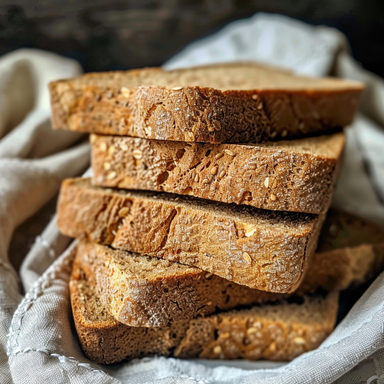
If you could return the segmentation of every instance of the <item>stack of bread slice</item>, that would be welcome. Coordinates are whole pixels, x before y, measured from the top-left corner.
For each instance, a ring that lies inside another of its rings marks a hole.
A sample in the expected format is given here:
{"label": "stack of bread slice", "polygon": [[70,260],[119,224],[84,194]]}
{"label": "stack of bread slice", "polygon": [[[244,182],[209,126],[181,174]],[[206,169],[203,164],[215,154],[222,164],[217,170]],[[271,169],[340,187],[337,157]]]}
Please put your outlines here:
{"label": "stack of bread slice", "polygon": [[340,212],[327,213],[340,169],[344,143],[343,127],[351,122],[362,87],[359,83],[330,79],[301,78],[286,72],[249,64],[230,64],[171,71],[152,69],[94,74],[50,84],[53,127],[91,133],[93,178],[64,180],[58,204],[58,226],[63,233],[79,239],[70,286],[71,300],[75,324],[83,350],[90,359],[102,363],[113,363],[129,358],[153,355],[231,359],[235,358],[289,360],[320,345],[334,327],[338,306],[338,292],[353,284],[364,282],[380,270],[384,259],[383,231],[376,226]]}

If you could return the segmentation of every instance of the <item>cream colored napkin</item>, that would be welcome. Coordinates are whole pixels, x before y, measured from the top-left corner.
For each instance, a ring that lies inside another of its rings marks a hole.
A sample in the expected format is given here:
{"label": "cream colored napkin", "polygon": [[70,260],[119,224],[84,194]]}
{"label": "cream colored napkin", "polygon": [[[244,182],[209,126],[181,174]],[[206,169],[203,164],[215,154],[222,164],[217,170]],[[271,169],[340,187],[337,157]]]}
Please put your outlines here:
{"label": "cream colored napkin", "polygon": [[[71,319],[68,286],[70,264],[73,258],[71,248],[57,258],[67,245],[69,240],[58,234],[54,219],[37,240],[26,258],[21,270],[21,282],[29,291],[21,302],[17,277],[8,261],[7,253],[10,239],[16,226],[39,209],[58,189],[61,179],[78,173],[87,166],[89,155],[88,145],[82,145],[64,150],[79,138],[72,132],[49,131],[49,115],[46,82],[51,79],[72,76],[80,72],[79,66],[72,61],[42,52],[24,50],[0,58],[1,97],[0,102],[0,135],[11,132],[0,140],[0,372],[1,382],[30,383],[175,383],[349,383],[353,382],[384,383],[384,275],[380,276],[344,320],[320,348],[299,357],[289,364],[239,361],[233,362],[190,360],[185,361],[169,358],[145,358],[108,367],[93,364],[82,354]],[[333,70],[335,75],[364,81],[368,86],[363,96],[360,112],[348,135],[345,168],[340,180],[335,199],[335,205],[384,225],[383,186],[384,144],[384,88],[382,80],[364,70],[351,58],[344,36],[333,28],[313,27],[284,17],[259,14],[252,18],[235,22],[213,36],[193,44],[168,63],[167,68],[222,61],[253,60],[280,65],[298,72],[313,75],[324,75]]]}
{"label": "cream colored napkin", "polygon": [[[0,382],[9,382],[10,378],[5,348],[8,333],[12,317],[21,299],[18,277],[8,260],[14,256],[7,254],[9,245],[13,232],[18,225],[37,211],[57,193],[62,179],[79,173],[86,168],[89,161],[89,149],[87,144],[78,145],[70,149],[66,149],[81,138],[79,134],[70,132],[55,132],[51,130],[49,99],[47,83],[55,79],[75,76],[81,72],[80,66],[75,62],[55,55],[33,50],[21,50],[0,58],[0,231]],[[40,269],[40,274],[48,267],[50,263]]]}

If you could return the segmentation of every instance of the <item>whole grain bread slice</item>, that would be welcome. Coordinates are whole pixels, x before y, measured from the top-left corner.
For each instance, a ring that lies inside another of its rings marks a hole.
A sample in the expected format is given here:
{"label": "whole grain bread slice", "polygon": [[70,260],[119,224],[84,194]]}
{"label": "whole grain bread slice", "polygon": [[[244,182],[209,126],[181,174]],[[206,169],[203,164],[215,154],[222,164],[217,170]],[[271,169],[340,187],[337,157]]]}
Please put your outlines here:
{"label": "whole grain bread slice", "polygon": [[192,197],[131,190],[130,191],[106,189],[92,186],[90,179],[68,179],[63,182],[58,203],[58,227],[66,235],[142,254],[179,262],[186,265],[193,266],[251,288],[283,293],[294,291],[300,283],[307,266],[307,261],[314,252],[320,231],[325,215],[317,215],[288,212],[266,211],[247,206],[232,205],[199,199]]}
{"label": "whole grain bread slice", "polygon": [[[101,245],[82,241],[78,244],[76,258],[80,264],[87,267],[94,278],[97,295],[110,312],[119,322],[136,327],[163,327],[175,322],[211,314],[217,310],[229,310],[241,305],[248,305],[287,298],[288,294],[280,294],[251,289],[234,283],[196,268],[155,258],[112,249]],[[331,210],[323,226],[319,241],[318,250],[310,261],[306,275],[294,294],[303,294],[315,291],[319,287],[329,291],[339,291],[352,285],[363,283],[383,269],[384,261],[384,229],[342,212]]]}
{"label": "whole grain bread slice", "polygon": [[94,281],[85,267],[76,260],[74,264],[70,282],[70,296],[74,321],[82,349],[89,359],[98,363],[109,364],[132,358],[148,356],[156,354],[166,356],[172,355],[183,358],[192,357],[199,357],[219,359],[232,359],[243,358],[251,360],[265,359],[286,361],[292,359],[305,352],[317,348],[333,329],[335,323],[338,305],[338,294],[334,292],[325,297],[305,297],[292,301],[288,300],[230,312],[225,312],[207,317],[181,321],[164,328],[132,327],[120,323],[113,318],[95,293]]}
{"label": "whole grain bread slice", "polygon": [[345,126],[351,123],[363,85],[356,82],[330,78],[310,78],[295,76],[288,72],[248,63],[234,63],[167,71],[155,68],[118,72],[87,74],[74,79],[57,81],[49,84],[51,100],[53,128],[86,132],[132,136],[150,139],[220,143],[257,143],[274,139],[301,137]]}
{"label": "whole grain bread slice", "polygon": [[255,145],[213,144],[164,141],[126,137],[91,135],[92,154],[93,183],[100,186],[159,191],[191,195],[202,198],[228,203],[244,204],[264,209],[313,213],[325,213],[330,205],[337,172],[338,161],[343,151],[345,139],[343,132],[332,135]]}

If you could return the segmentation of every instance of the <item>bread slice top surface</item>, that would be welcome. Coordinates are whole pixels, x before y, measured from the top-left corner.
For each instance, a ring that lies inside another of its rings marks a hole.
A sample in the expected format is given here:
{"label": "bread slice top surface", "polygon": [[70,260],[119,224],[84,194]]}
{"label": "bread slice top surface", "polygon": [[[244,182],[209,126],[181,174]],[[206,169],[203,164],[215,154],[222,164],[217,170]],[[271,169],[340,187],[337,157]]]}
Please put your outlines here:
{"label": "bread slice top surface", "polygon": [[188,87],[195,87],[212,88],[224,91],[236,90],[245,91],[257,90],[262,91],[270,90],[293,91],[323,91],[328,92],[347,91],[362,91],[364,85],[358,82],[333,78],[320,78],[296,76],[287,71],[251,63],[234,63],[230,64],[222,64],[167,71],[157,68],[148,68],[136,70],[86,74],[73,80],[61,80],[74,86],[84,87],[88,86],[122,88],[132,89],[141,86],[155,86],[171,88]]}
{"label": "bread slice top surface", "polygon": [[124,190],[113,188],[105,188],[92,185],[91,179],[85,178],[65,179],[62,184],[62,189],[73,188],[79,189],[79,193],[83,190],[88,192],[100,194],[106,196],[120,196],[129,199],[144,199],[154,204],[170,204],[176,207],[182,207],[187,209],[204,211],[213,214],[217,217],[223,218],[234,219],[261,229],[262,230],[279,231],[296,237],[305,236],[311,233],[318,220],[319,215],[313,214],[278,211],[269,211],[248,206],[216,202],[189,196],[146,191],[130,190]]}

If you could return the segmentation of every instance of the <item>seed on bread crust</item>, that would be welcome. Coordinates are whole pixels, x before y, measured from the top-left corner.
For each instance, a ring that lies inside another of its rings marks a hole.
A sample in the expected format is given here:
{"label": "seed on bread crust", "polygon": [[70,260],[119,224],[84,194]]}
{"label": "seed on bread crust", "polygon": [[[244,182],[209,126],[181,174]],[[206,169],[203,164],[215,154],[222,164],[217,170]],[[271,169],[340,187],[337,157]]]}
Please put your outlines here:
{"label": "seed on bread crust", "polygon": [[247,252],[244,252],[243,255],[244,259],[248,261],[250,263],[252,262],[252,258],[250,256]]}
{"label": "seed on bread crust", "polygon": [[213,122],[214,127],[216,131],[220,131],[221,129],[221,125],[219,121],[215,120]]}
{"label": "seed on bread crust", "polygon": [[216,154],[214,158],[217,160],[224,156],[224,154],[225,153],[221,152],[217,154]]}
{"label": "seed on bread crust", "polygon": [[124,217],[127,216],[128,212],[129,214],[129,209],[126,207],[124,207],[120,209],[118,213],[118,214],[120,217]]}
{"label": "seed on bread crust", "polygon": [[235,153],[228,149],[225,149],[224,152],[228,155],[234,157],[235,155]]}
{"label": "seed on bread crust", "polygon": [[121,92],[123,96],[128,98],[130,95],[130,90],[127,88],[123,87],[122,89],[121,87]]}
{"label": "seed on bread crust", "polygon": [[252,236],[255,232],[256,231],[256,227],[253,225],[244,223],[243,225],[244,225],[245,232],[245,236],[248,237]]}
{"label": "seed on bread crust", "polygon": [[132,153],[133,157],[138,160],[140,160],[142,157],[142,152],[139,150],[134,150]]}
{"label": "seed on bread crust", "polygon": [[211,169],[210,173],[213,175],[215,175],[217,172],[218,168],[219,167],[215,166]]}
{"label": "seed on bread crust", "polygon": [[222,346],[218,345],[214,347],[213,350],[214,354],[218,355],[219,354],[221,353],[221,347]]}

